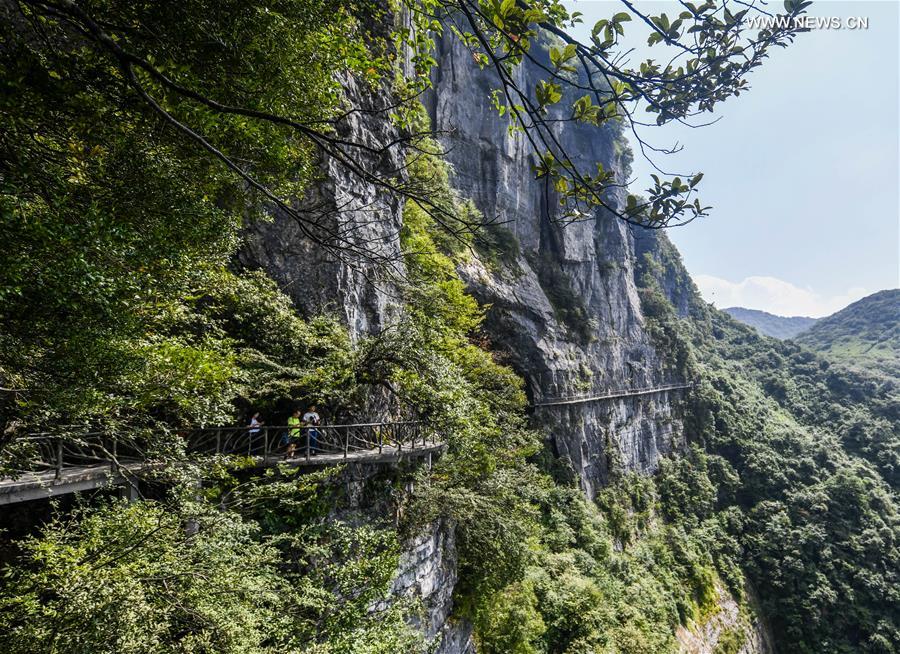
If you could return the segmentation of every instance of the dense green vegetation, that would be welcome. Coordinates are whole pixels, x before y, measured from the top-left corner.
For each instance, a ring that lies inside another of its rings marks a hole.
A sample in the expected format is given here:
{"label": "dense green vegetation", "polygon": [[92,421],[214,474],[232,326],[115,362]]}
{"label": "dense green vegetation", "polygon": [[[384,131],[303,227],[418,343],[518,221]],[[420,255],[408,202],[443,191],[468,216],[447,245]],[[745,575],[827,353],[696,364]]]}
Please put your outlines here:
{"label": "dense green vegetation", "polygon": [[900,289],[881,291],[860,300],[824,319],[798,337],[798,342],[837,361],[858,369],[876,370],[897,378],[900,373]]}
{"label": "dense green vegetation", "polygon": [[739,307],[730,307],[722,310],[734,318],[757,329],[761,334],[781,339],[793,338],[816,323],[816,319],[805,317],[786,317],[774,315],[767,312]]}
{"label": "dense green vegetation", "polygon": [[[161,500],[90,505],[43,527],[40,534],[19,543],[19,555],[0,594],[0,640],[7,651],[113,652],[256,651],[376,652],[423,651],[422,637],[406,625],[416,605],[384,600],[397,559],[398,533],[389,522],[393,511],[402,513],[400,536],[445,519],[456,525],[459,549],[458,611],[473,620],[484,652],[576,652],[589,648],[622,652],[675,651],[674,626],[711,611],[720,568],[735,573],[727,552],[716,544],[721,529],[711,524],[691,535],[678,526],[657,525],[661,501],[651,481],[628,475],[601,497],[600,508],[590,505],[576,488],[560,486],[526,458],[540,449],[535,434],[525,429],[523,383],[468,340],[481,320],[482,309],[465,293],[452,261],[471,255],[413,203],[409,203],[401,237],[411,281],[407,297],[409,319],[393,332],[352,345],[331,320],[305,322],[293,315],[286,300],[260,275],[249,275],[210,298],[208,314],[217,326],[254,347],[238,348],[255,387],[273,394],[315,392],[349,405],[377,384],[388,384],[402,401],[449,438],[449,450],[432,472],[399,472],[374,481],[365,511],[351,508],[341,490],[340,471],[305,477],[285,469],[254,479],[241,473],[241,460],[227,462],[195,461],[190,469],[178,465],[166,479],[172,490]],[[469,210],[447,187],[445,166],[435,157],[418,158],[411,171],[432,184],[450,212]],[[417,492],[393,508],[384,504],[408,474],[417,474]],[[263,313],[239,302],[247,296],[271,301],[280,311]],[[294,360],[317,360],[313,374],[299,375]],[[206,490],[199,498],[192,484],[203,468]],[[728,579],[738,593],[741,587],[739,574]]]}
{"label": "dense green vegetation", "polygon": [[[695,292],[690,317],[678,320],[656,280],[661,264],[681,267],[676,251],[664,238],[659,238],[656,256],[646,255],[643,299],[663,333],[688,349],[684,372],[703,379],[689,409],[688,437],[705,449],[700,461],[715,457],[717,471],[715,476],[695,465],[687,466],[689,500],[681,503],[693,509],[706,505],[719,516],[729,515],[727,533],[739,545],[737,560],[757,589],[781,649],[793,652],[896,652],[900,646],[900,507],[897,496],[900,485],[900,417],[897,412],[897,380],[850,370],[832,363],[792,343],[770,340],[701,302]],[[716,492],[712,505],[697,500],[694,489],[705,486],[708,478]]]}
{"label": "dense green vegetation", "polygon": [[342,520],[328,515],[337,504],[341,486],[326,475],[300,479],[294,471],[284,470],[261,483],[240,483],[224,474],[203,498],[183,498],[166,502],[115,502],[85,507],[44,527],[41,536],[23,541],[21,566],[8,567],[0,598],[3,650],[11,653],[52,652],[359,652],[388,654],[414,650],[422,640],[405,623],[417,607],[400,601],[371,610],[385,595],[397,563],[398,543],[391,523],[358,525],[348,516]]}
{"label": "dense green vegetation", "polygon": [[[481,314],[443,259],[418,254],[414,240],[429,240],[410,206],[407,225],[410,274],[408,319],[385,333],[351,343],[346,328],[329,315],[302,320],[290,302],[264,274],[230,267],[243,221],[266,219],[244,184],[147,105],[105,54],[87,46],[53,48],[74,38],[71,26],[58,17],[37,16],[30,5],[4,7],[3,33],[2,156],[2,235],[17,246],[3,253],[0,355],[4,434],[75,423],[97,423],[131,440],[162,465],[155,478],[171,490],[159,497],[132,504],[94,502],[41,528],[5,567],[0,599],[0,649],[11,652],[411,652],[421,644],[405,622],[414,608],[395,603],[371,613],[371,604],[383,599],[397,562],[398,536],[387,508],[341,519],[331,513],[342,505],[338,482],[279,473],[254,481],[235,478],[213,461],[186,460],[177,427],[231,420],[241,406],[273,407],[287,399],[321,400],[345,415],[360,415],[373,396],[389,393],[398,414],[417,415],[453,437],[443,480],[448,488],[468,487],[490,512],[503,510],[490,494],[504,491],[502,470],[521,461],[522,385],[466,340]],[[274,112],[288,105],[296,120],[322,121],[345,110],[337,79],[344,74],[364,79],[384,69],[359,26],[371,18],[364,3],[281,2],[265,10],[253,4],[189,3],[173,7],[112,2],[92,7],[125,45],[176,79],[221,102]],[[136,71],[144,88],[176,119],[202,126],[202,134],[281,194],[298,196],[315,176],[311,144],[282,125],[255,122],[189,102],[148,74]],[[3,448],[3,463],[12,465],[26,446],[14,440]],[[202,473],[210,484],[208,497],[196,497],[193,484]],[[432,204],[448,202],[447,182],[433,189]]]}
{"label": "dense green vegetation", "polygon": [[[133,429],[159,418],[170,424],[220,421],[229,416],[238,356],[231,335],[209,324],[205,296],[229,286],[235,295],[251,290],[224,269],[236,249],[243,220],[264,218],[258,198],[247,193],[244,182],[164,118],[190,123],[219,149],[251,166],[256,177],[283,194],[299,194],[314,175],[312,145],[282,125],[250,122],[242,116],[217,112],[174,93],[144,69],[122,69],[108,53],[90,46],[62,16],[46,16],[33,4],[3,4],[0,111],[5,127],[0,138],[0,237],[16,246],[5,250],[0,259],[0,387],[23,390],[5,403],[5,418],[34,426],[116,420]],[[242,104],[264,112],[289,104],[298,120],[324,120],[341,110],[341,91],[335,73],[363,75],[379,62],[367,53],[360,25],[364,8],[350,2],[280,2],[276,12],[246,4],[197,1],[171,6],[153,3],[105,2],[93,7],[117,33],[118,43],[174,78],[223,104]],[[166,112],[157,111],[141,97],[149,93]]]}
{"label": "dense green vegetation", "polygon": [[718,609],[716,601],[720,589],[728,588],[740,598],[743,592],[743,580],[732,559],[734,545],[719,518],[686,517],[664,508],[671,502],[671,487],[680,483],[676,469],[666,466],[661,475],[667,491],[650,479],[628,474],[601,494],[596,505],[586,502],[579,490],[551,484],[549,478],[534,486],[533,499],[539,514],[530,560],[519,578],[493,595],[484,597],[475,614],[481,651],[497,654],[504,652],[678,652],[674,634],[676,626],[704,620]]}

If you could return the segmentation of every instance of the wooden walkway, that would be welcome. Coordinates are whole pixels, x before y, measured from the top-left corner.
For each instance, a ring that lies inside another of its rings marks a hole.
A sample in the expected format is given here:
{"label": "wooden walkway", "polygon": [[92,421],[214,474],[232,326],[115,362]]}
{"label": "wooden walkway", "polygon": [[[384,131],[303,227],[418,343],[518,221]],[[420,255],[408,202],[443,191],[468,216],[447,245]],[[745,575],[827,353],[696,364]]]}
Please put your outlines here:
{"label": "wooden walkway", "polygon": [[[282,437],[289,427],[266,427],[251,435],[248,428],[220,427],[182,432],[181,436],[187,439],[187,454],[197,456],[228,455],[252,460],[253,467],[262,468],[284,465],[299,467],[333,466],[351,463],[391,464],[410,459],[428,459],[444,451],[445,443],[433,434],[424,433],[417,422],[396,422],[321,426],[314,430],[301,428],[299,438],[294,439],[296,449],[293,456],[286,458]],[[106,487],[118,486],[130,493],[142,476],[160,464],[141,460],[136,450],[96,432],[79,437],[61,438],[45,434],[29,438],[36,452],[28,470],[19,470],[15,477],[0,478],[0,505],[16,503]]]}
{"label": "wooden walkway", "polygon": [[[391,422],[320,426],[316,428],[290,426],[264,427],[252,433],[247,427],[218,427],[183,431],[176,434],[185,439],[187,456],[229,455],[251,458],[256,467],[263,468],[283,464],[294,466],[332,466],[347,463],[390,464],[409,458],[428,458],[444,449],[443,439],[425,432],[419,422]],[[40,433],[22,440],[33,448],[33,455],[15,477],[0,478],[0,505],[10,504],[110,486],[133,487],[141,475],[157,464],[146,462],[135,444],[99,432],[63,437]],[[694,385],[687,383],[547,399],[530,405],[535,409],[629,398],[689,389]],[[294,434],[295,455],[286,459],[284,437],[289,431]]]}

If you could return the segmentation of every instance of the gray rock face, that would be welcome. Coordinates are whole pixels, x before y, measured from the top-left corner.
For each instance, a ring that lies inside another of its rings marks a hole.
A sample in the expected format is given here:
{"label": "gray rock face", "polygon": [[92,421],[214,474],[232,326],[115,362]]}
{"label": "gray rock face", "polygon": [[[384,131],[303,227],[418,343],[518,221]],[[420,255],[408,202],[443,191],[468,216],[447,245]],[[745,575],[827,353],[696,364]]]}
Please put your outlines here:
{"label": "gray rock face", "polygon": [[[439,66],[427,104],[435,127],[444,131],[455,187],[487,216],[509,230],[519,246],[513,263],[490,269],[476,259],[459,270],[474,296],[491,307],[485,327],[492,341],[527,382],[529,395],[536,403],[553,398],[653,387],[675,381],[647,334],[635,283],[635,240],[628,225],[601,211],[590,220],[566,224],[560,223],[555,198],[533,179],[530,150],[522,138],[508,135],[506,121],[489,105],[494,80],[472,62],[471,54],[453,37],[438,42]],[[395,320],[400,311],[390,285],[372,262],[343,260],[312,241],[292,217],[279,213],[269,222],[248,227],[248,244],[238,258],[243,266],[264,268],[308,315],[325,310],[337,313],[347,322],[354,336],[378,331]],[[557,454],[570,462],[589,497],[607,481],[614,466],[645,472],[654,471],[660,457],[681,444],[681,424],[667,394],[540,409],[537,413]],[[325,180],[296,206],[324,216],[323,232],[344,235],[354,243],[376,248],[380,256],[399,260],[398,232],[402,224],[402,206],[395,197],[349,174],[339,163],[327,157],[321,162]],[[613,128],[599,132],[568,124],[558,135],[577,163],[603,162],[607,169],[621,170],[628,167],[626,151]],[[357,114],[345,122],[343,136],[370,144],[389,142],[397,135],[384,114]],[[386,171],[399,167],[400,152],[366,164]],[[347,85],[350,100],[368,106],[374,102],[350,81]],[[536,70],[525,67],[516,72],[523,87],[538,79]]]}
{"label": "gray rock face", "polygon": [[[593,219],[567,224],[560,222],[554,197],[533,179],[531,153],[523,139],[506,133],[507,122],[490,105],[491,79],[473,64],[471,56],[453,36],[440,40],[437,57],[442,63],[428,104],[435,128],[446,131],[447,158],[454,168],[453,183],[462,195],[472,199],[482,212],[512,232],[520,248],[515,264],[492,269],[475,260],[459,270],[478,299],[492,306],[485,326],[493,344],[505,353],[509,362],[527,380],[529,396],[537,403],[551,398],[597,394],[612,390],[654,387],[674,381],[664,359],[650,341],[641,312],[635,281],[635,244],[629,225],[601,211]],[[682,443],[681,424],[667,394],[539,409],[537,415],[546,426],[557,454],[569,459],[589,497],[608,480],[612,464],[643,472],[654,471],[660,457]],[[611,128],[599,133],[569,124],[558,135],[577,163],[602,162],[607,169],[621,170],[628,165],[616,133]],[[518,72],[523,87],[538,76],[526,67]]]}
{"label": "gray rock face", "polygon": [[[774,650],[766,627],[753,609],[741,608],[729,592],[721,587],[717,587],[717,601],[713,611],[700,622],[690,621],[688,625],[676,627],[676,636],[680,654],[714,654],[721,651],[736,651],[728,648],[737,647],[736,654],[771,654]],[[751,606],[756,604],[751,601]]]}
{"label": "gray rock face", "polygon": [[392,589],[392,594],[398,597],[408,597],[420,600],[424,609],[424,616],[418,625],[437,654],[474,654],[471,625],[467,621],[451,618],[453,593],[457,578],[457,560],[455,534],[451,524],[437,523],[426,528],[408,543],[402,554]]}
{"label": "gray rock face", "polygon": [[[303,225],[285,212],[274,212],[270,222],[259,222],[248,225],[245,231],[245,244],[238,256],[241,265],[251,269],[263,268],[304,314],[310,316],[324,312],[336,314],[347,324],[353,337],[382,330],[400,313],[395,294],[381,262],[388,261],[400,266],[399,230],[402,224],[401,200],[385,190],[359,179],[333,158],[324,155],[320,164],[323,181],[312,189],[308,195],[294,203],[294,207],[311,221],[318,221],[318,226]],[[398,133],[384,113],[351,115],[340,124],[339,136],[374,147],[395,140]],[[396,171],[402,164],[402,152],[393,147],[383,157],[376,159],[358,154],[361,166],[385,172]],[[347,95],[354,106],[371,106],[378,101],[349,78],[345,83]],[[343,252],[350,246],[370,251],[371,256],[363,259]],[[329,249],[323,243],[335,246]]]}

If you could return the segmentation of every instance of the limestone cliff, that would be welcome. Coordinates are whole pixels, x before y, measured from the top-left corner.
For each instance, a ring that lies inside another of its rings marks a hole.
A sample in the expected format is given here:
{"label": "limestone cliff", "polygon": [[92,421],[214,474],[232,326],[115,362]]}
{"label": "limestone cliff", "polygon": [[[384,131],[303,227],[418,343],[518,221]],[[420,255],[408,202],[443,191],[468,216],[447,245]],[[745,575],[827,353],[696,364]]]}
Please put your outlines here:
{"label": "limestone cliff", "polygon": [[[529,396],[537,403],[554,398],[658,386],[677,380],[672,366],[651,342],[636,289],[634,236],[628,225],[603,212],[588,220],[564,225],[558,218],[553,195],[546,193],[531,171],[531,154],[522,138],[507,134],[507,122],[489,104],[495,80],[473,63],[470,53],[452,35],[439,40],[434,90],[425,98],[435,128],[441,131],[456,189],[511,238],[504,265],[490,266],[476,258],[459,269],[473,294],[491,307],[485,327],[492,344],[526,380]],[[607,481],[613,467],[652,473],[662,455],[677,448],[683,439],[675,397],[665,393],[616,400],[536,409],[536,419],[545,426],[554,452],[572,467],[589,497]],[[251,226],[240,260],[245,266],[265,268],[305,313],[329,310],[343,316],[354,335],[375,332],[390,324],[399,314],[390,283],[381,281],[375,265],[364,261],[351,265],[311,242],[291,218],[277,213],[271,222]],[[385,256],[398,258],[402,205],[386,193],[353,177],[328,157],[323,162],[324,181],[297,206],[325,214],[326,229],[342,229],[358,242],[377,246]],[[559,136],[576,162],[598,162],[626,177],[630,154],[622,137],[612,126],[600,133],[568,123]],[[345,137],[367,143],[383,143],[394,139],[396,131],[384,113],[356,114],[342,126]],[[349,82],[347,92],[355,104],[370,105],[377,101]],[[517,72],[524,87],[538,79],[537,71],[524,65]],[[390,158],[365,163],[383,170],[397,169],[399,153]]]}
{"label": "limestone cliff", "polygon": [[[300,212],[307,213],[321,224],[313,233],[338,244],[374,252],[371,259],[362,259],[324,248],[306,233],[294,218],[282,212],[273,213],[269,222],[254,222],[245,229],[245,243],[238,257],[239,264],[250,268],[262,268],[273,278],[303,313],[310,316],[323,312],[337,314],[347,324],[353,337],[380,331],[396,319],[400,311],[393,288],[378,265],[379,260],[396,261],[400,259],[399,231],[402,224],[402,201],[391,193],[359,179],[327,155],[321,162],[322,181],[305,197],[293,203]],[[386,113],[375,112],[351,115],[339,125],[340,135],[351,141],[370,144],[386,143],[397,139],[397,132]],[[385,172],[401,168],[403,152],[393,147],[383,157],[360,161],[362,165]],[[349,102],[356,106],[372,106],[379,101],[363,90],[351,79],[344,83]]]}
{"label": "limestone cliff", "polygon": [[[429,102],[433,125],[445,134],[446,157],[453,166],[455,187],[503,230],[510,231],[517,250],[505,265],[488,266],[476,259],[460,270],[477,299],[491,306],[486,327],[492,343],[527,381],[529,396],[537,403],[557,397],[599,394],[605,391],[653,387],[675,381],[671,366],[653,344],[644,323],[636,286],[634,240],[630,227],[602,210],[591,220],[565,224],[559,218],[553,195],[535,182],[531,167],[532,155],[522,138],[507,134],[507,122],[489,105],[493,79],[474,64],[468,51],[455,39],[447,36],[438,43],[439,70]],[[654,471],[660,456],[678,447],[682,440],[681,425],[671,396],[664,394],[536,409],[536,419],[546,427],[556,454],[571,463],[589,497],[608,479],[612,465],[643,472]],[[559,136],[576,162],[588,165],[597,160],[626,177],[629,154],[622,138],[612,126],[600,134],[568,123]],[[523,87],[539,76],[526,66],[518,71]]]}
{"label": "limestone cliff", "polygon": [[392,589],[392,594],[399,597],[408,597],[421,602],[423,611],[418,624],[436,654],[470,654],[475,651],[472,639],[472,631],[470,623],[452,617],[453,593],[457,579],[456,541],[453,526],[442,522],[428,526],[406,544]]}

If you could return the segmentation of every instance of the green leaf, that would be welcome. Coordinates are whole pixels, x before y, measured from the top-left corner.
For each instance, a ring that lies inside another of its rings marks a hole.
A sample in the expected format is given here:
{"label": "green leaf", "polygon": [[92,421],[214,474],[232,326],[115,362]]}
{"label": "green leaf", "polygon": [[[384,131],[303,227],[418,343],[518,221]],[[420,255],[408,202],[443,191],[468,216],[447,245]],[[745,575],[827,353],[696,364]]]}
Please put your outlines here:
{"label": "green leaf", "polygon": [[540,80],[536,88],[536,96],[540,105],[543,106],[552,105],[558,103],[562,97],[562,90],[560,85],[542,80]]}

